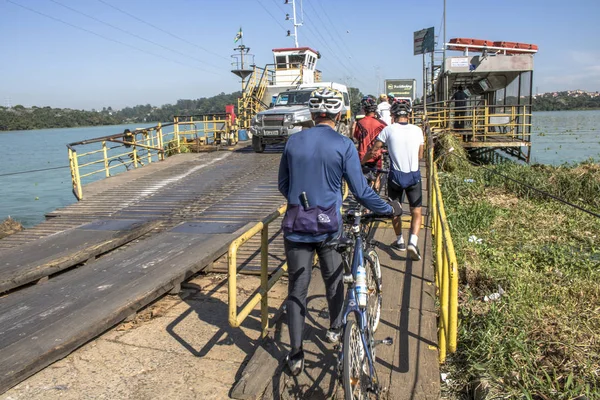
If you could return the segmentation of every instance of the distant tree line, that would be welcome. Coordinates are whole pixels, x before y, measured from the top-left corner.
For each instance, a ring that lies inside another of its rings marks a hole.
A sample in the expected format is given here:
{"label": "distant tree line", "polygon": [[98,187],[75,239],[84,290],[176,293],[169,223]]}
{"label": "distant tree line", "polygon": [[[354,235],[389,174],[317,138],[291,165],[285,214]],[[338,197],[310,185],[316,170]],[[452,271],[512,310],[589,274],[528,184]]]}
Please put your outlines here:
{"label": "distant tree line", "polygon": [[[218,95],[191,100],[179,100],[174,104],[167,104],[160,107],[156,107],[149,104],[114,110],[110,107],[92,111],[33,106],[29,108],[19,105],[9,108],[0,106],[0,131],[74,127],[152,122],[172,122],[174,115],[208,114],[225,112],[225,105],[230,104],[235,105],[237,110],[237,100],[241,95],[240,91],[228,94],[222,93]],[[551,93],[536,96],[533,102],[533,111],[573,110],[578,109],[600,109],[600,96],[592,96],[588,93],[574,95],[568,92],[560,92],[555,96]],[[353,114],[360,113],[360,99],[364,96],[359,89],[351,87],[349,91]]]}
{"label": "distant tree line", "polygon": [[101,110],[94,110],[90,111],[34,106],[30,108],[19,105],[9,108],[0,106],[0,131],[74,127],[152,122],[172,122],[175,115],[225,113],[225,104],[235,104],[237,112],[237,100],[241,95],[240,91],[229,94],[222,93],[212,97],[193,100],[179,100],[174,104],[167,104],[160,107],[156,107],[149,104],[124,108],[120,110],[114,110],[110,107],[105,107]]}
{"label": "distant tree line", "polygon": [[587,93],[578,94],[576,96],[567,92],[558,92],[556,96],[552,93],[548,93],[536,96],[533,100],[533,111],[548,111],[569,110],[600,109],[600,95],[592,96]]}

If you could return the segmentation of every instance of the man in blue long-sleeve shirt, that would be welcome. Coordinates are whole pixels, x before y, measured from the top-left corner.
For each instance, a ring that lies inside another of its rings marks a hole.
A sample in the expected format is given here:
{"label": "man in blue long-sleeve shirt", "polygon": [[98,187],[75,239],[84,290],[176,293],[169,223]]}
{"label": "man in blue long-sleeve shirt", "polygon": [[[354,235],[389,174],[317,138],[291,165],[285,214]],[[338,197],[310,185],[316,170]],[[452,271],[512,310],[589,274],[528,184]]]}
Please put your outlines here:
{"label": "man in blue long-sleeve shirt", "polygon": [[325,283],[330,319],[330,327],[325,338],[332,343],[339,341],[344,296],[342,279],[343,271],[340,254],[325,245],[328,241],[339,236],[342,228],[341,206],[342,202],[342,179],[346,180],[357,201],[376,214],[389,215],[401,213],[399,202],[386,203],[369,187],[363,175],[358,154],[351,140],[341,135],[333,129],[339,120],[343,102],[342,93],[329,87],[313,91],[308,105],[316,126],[293,135],[289,138],[281,159],[279,173],[279,190],[287,198],[288,206],[283,225],[289,280],[287,309],[291,348],[288,358],[288,365],[293,375],[297,375],[303,370],[304,358],[302,347],[302,335],[306,313],[306,300],[311,274],[312,261],[316,250],[319,257],[321,273]]}

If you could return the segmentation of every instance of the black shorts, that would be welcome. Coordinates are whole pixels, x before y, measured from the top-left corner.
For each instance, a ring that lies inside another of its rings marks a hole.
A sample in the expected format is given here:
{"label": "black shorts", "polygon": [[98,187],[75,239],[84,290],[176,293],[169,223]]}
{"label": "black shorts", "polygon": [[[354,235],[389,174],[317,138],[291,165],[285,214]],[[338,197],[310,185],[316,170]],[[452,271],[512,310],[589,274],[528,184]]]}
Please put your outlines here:
{"label": "black shorts", "polygon": [[404,200],[404,194],[406,193],[410,207],[413,208],[422,206],[422,187],[421,180],[417,183],[405,189],[397,185],[390,180],[388,180],[388,196],[393,200],[397,200],[402,203]]}

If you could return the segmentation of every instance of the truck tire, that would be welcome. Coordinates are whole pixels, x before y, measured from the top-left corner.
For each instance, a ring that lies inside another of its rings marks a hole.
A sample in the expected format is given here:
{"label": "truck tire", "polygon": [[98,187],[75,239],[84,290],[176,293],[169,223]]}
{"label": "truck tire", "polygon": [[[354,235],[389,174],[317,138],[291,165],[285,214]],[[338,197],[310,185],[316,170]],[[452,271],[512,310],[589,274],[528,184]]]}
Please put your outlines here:
{"label": "truck tire", "polygon": [[341,122],[338,124],[337,131],[337,132],[344,136],[349,137],[350,137],[350,134],[348,124],[345,122]]}
{"label": "truck tire", "polygon": [[259,153],[260,153],[264,152],[266,145],[262,142],[261,137],[257,136],[253,136],[252,139],[252,145],[254,152]]}

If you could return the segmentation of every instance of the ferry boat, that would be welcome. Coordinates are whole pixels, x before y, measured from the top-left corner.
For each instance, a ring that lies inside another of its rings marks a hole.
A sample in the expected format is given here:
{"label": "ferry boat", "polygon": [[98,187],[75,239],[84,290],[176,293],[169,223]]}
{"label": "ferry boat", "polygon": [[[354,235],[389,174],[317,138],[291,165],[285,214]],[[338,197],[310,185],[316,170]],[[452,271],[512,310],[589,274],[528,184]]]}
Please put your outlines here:
{"label": "ferry boat", "polygon": [[[434,102],[427,105],[426,113],[429,124],[434,131],[451,131],[472,154],[484,156],[495,156],[499,151],[519,160],[529,162],[531,150],[531,118],[532,106],[533,58],[538,49],[538,45],[523,43],[465,38],[454,38],[444,45],[447,51],[461,52],[462,54],[445,57],[443,68],[434,83]],[[464,101],[456,100],[454,95],[460,88],[469,98]]]}

